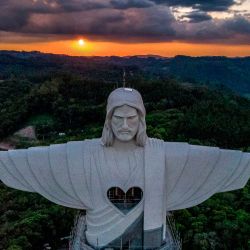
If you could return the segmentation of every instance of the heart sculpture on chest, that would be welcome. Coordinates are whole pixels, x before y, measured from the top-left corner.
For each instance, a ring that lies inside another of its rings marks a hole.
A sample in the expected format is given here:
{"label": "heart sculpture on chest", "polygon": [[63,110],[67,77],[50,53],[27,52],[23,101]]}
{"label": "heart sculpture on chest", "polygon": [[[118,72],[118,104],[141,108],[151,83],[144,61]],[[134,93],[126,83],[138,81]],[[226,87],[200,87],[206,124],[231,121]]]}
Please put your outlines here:
{"label": "heart sculpture on chest", "polygon": [[117,187],[111,187],[107,192],[107,196],[111,203],[121,211],[125,214],[126,214],[134,208],[142,199],[143,195],[143,191],[138,187],[132,187],[125,193],[121,188]]}

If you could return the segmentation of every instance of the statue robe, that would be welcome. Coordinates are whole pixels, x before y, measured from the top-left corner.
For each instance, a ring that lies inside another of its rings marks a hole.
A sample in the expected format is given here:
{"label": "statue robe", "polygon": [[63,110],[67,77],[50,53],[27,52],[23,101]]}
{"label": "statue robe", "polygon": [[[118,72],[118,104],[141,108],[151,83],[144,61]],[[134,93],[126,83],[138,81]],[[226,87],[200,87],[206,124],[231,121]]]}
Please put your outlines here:
{"label": "statue robe", "polygon": [[[53,202],[60,205],[73,208],[86,210],[86,219],[87,227],[86,236],[89,243],[93,246],[104,246],[121,236],[143,213],[144,217],[144,245],[149,247],[159,247],[164,239],[164,232],[166,217],[166,211],[176,210],[191,207],[201,203],[216,193],[243,188],[250,176],[250,153],[244,153],[234,150],[225,150],[214,147],[198,146],[175,142],[165,142],[155,139],[148,139],[147,143],[144,148],[138,148],[134,153],[134,158],[137,163],[137,170],[132,174],[130,173],[127,181],[122,183],[115,173],[115,163],[111,156],[116,153],[112,147],[104,147],[98,139],[88,140],[54,145],[47,147],[34,147],[27,149],[11,150],[7,152],[0,152],[0,179],[8,186],[25,191],[36,192]],[[143,191],[143,198],[139,204],[128,213],[124,214],[107,199],[107,190],[115,186],[122,188],[125,192],[132,186],[140,187]]]}

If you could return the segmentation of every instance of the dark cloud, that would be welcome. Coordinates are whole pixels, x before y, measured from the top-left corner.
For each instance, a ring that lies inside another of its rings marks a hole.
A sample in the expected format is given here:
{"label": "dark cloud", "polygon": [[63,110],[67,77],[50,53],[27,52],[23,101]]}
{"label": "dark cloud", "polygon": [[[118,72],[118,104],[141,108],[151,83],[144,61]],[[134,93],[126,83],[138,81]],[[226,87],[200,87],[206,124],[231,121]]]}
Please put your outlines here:
{"label": "dark cloud", "polygon": [[24,12],[19,14],[20,13],[10,11],[8,10],[1,9],[0,14],[0,30],[5,31],[16,31],[27,24],[29,16],[25,13]]}
{"label": "dark cloud", "polygon": [[17,31],[19,30],[26,25],[29,21],[30,15],[33,13],[58,13],[61,6],[55,5],[56,2],[50,2],[50,4],[49,4],[45,1],[43,1],[43,2],[39,0],[35,1],[25,0],[21,1],[15,0],[2,0],[1,2],[0,15],[0,30],[5,31]]}
{"label": "dark cloud", "polygon": [[[28,24],[31,17],[36,14],[49,14],[60,15],[64,13],[72,13],[91,10],[98,9],[104,9],[110,6],[109,2],[104,0],[84,0],[86,1],[78,0],[21,0],[23,1],[15,0],[1,0],[0,17],[0,30],[7,31],[16,31],[25,30],[25,26]],[[39,20],[42,22],[44,20]]]}
{"label": "dark cloud", "polygon": [[56,3],[59,6],[65,11],[68,12],[74,12],[90,10],[107,8],[110,6],[109,2],[104,0],[64,0],[57,0]]}
{"label": "dark cloud", "polygon": [[153,3],[151,1],[147,0],[111,0],[111,2],[110,2],[114,8],[120,9],[137,8],[144,8],[153,6]]}
{"label": "dark cloud", "polygon": [[229,7],[237,3],[236,2],[235,0],[151,0],[153,1],[157,4],[165,4],[169,6],[176,7],[192,7],[193,9],[197,9],[203,11],[224,11],[228,10]]}
{"label": "dark cloud", "polygon": [[196,23],[210,20],[213,18],[205,12],[195,11],[192,12],[185,15],[182,15],[182,18],[188,18],[188,21],[191,23]]}
{"label": "dark cloud", "polygon": [[177,25],[176,30],[178,30],[177,35],[176,34],[178,40],[184,40],[192,42],[211,43],[239,44],[250,44],[250,22],[248,19],[241,17],[237,17],[229,19],[221,20],[211,20],[199,23],[186,23],[183,25]]}
{"label": "dark cloud", "polygon": [[[31,43],[44,42],[55,41],[59,39],[58,35],[39,34],[34,35],[34,34],[21,33],[17,32],[10,32],[0,31],[0,41],[4,43],[13,43],[24,44]],[[67,36],[60,36],[60,39],[69,39],[69,37]]]}
{"label": "dark cloud", "polygon": [[[226,9],[234,3],[234,0],[208,1],[180,0],[170,0],[166,1],[156,0],[140,0],[68,0],[1,0],[0,17],[0,33],[1,41],[16,42],[16,36],[23,42],[27,37],[33,41],[39,40],[45,42],[48,36],[51,39],[72,39],[72,37],[82,35],[90,39],[111,41],[128,42],[148,42],[171,41],[202,42],[239,43],[250,44],[250,28],[249,17],[236,15],[232,18],[223,20],[216,19],[212,19],[210,15],[201,9]],[[185,22],[181,22],[175,19],[169,7],[162,2],[174,6],[189,6],[197,8],[190,13],[184,13],[181,17],[189,20]]]}
{"label": "dark cloud", "polygon": [[235,33],[243,35],[249,35],[250,37],[250,23],[249,19],[244,18],[241,16],[239,16],[233,19],[229,20],[222,25],[222,28],[226,30],[231,31],[233,33]]}
{"label": "dark cloud", "polygon": [[112,9],[94,10],[85,12],[69,13],[65,13],[60,15],[46,14],[36,14],[32,15],[29,21],[29,24],[22,28],[22,32],[37,34],[49,34],[72,35],[76,35],[80,34],[88,37],[93,36],[108,40],[133,41],[135,42],[160,39],[171,40],[174,36],[175,32],[171,25],[175,20],[173,16],[167,7],[162,8],[154,7],[143,9],[136,9],[122,10]]}

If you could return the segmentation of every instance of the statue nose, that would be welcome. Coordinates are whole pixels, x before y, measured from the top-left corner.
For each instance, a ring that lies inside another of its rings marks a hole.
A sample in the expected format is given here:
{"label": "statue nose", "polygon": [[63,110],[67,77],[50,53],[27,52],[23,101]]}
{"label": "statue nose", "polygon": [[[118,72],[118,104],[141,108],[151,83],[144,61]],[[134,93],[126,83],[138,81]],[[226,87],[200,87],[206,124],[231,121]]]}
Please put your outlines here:
{"label": "statue nose", "polygon": [[128,129],[127,119],[125,117],[123,121],[122,129]]}

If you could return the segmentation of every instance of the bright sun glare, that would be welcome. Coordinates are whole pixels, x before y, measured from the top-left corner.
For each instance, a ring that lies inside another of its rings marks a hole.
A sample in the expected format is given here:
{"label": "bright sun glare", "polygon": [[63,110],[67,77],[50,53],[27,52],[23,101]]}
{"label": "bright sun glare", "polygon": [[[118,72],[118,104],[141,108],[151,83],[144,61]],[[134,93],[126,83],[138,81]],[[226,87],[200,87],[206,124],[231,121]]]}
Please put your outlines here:
{"label": "bright sun glare", "polygon": [[79,45],[82,46],[86,43],[85,42],[83,39],[79,39],[78,42]]}

